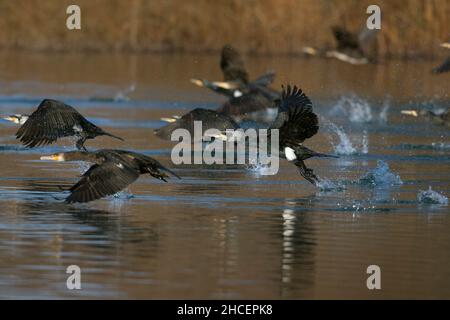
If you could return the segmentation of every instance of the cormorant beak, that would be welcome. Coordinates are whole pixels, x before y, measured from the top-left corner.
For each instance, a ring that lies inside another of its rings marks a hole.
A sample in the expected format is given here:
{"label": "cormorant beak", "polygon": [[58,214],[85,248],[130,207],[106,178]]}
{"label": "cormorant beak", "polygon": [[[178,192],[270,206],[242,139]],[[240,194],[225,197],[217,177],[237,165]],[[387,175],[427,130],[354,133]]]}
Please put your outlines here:
{"label": "cormorant beak", "polygon": [[41,155],[40,160],[45,160],[56,161],[60,162],[65,160],[64,158],[64,154],[60,153],[59,154],[55,154],[47,156],[42,156]]}
{"label": "cormorant beak", "polygon": [[198,86],[203,87],[204,87],[204,83],[203,81],[198,79],[192,79],[194,78],[190,79],[190,82]]}
{"label": "cormorant beak", "polygon": [[163,117],[162,119],[161,117],[161,121],[164,121],[170,123],[176,122],[177,119],[173,118],[167,118]]}
{"label": "cormorant beak", "polygon": [[163,121],[171,123],[175,122],[179,119],[181,118],[181,117],[177,115],[174,115],[170,118],[167,117],[159,118]]}
{"label": "cormorant beak", "polygon": [[418,117],[418,112],[415,110],[403,110],[402,109],[401,114],[408,115],[416,117]]}
{"label": "cormorant beak", "polygon": [[303,53],[311,55],[315,55],[317,54],[317,50],[315,48],[311,47],[304,47],[303,49]]}
{"label": "cormorant beak", "polygon": [[2,118],[5,120],[10,121],[14,123],[19,124],[19,122],[20,122],[18,117],[14,116],[7,116]]}

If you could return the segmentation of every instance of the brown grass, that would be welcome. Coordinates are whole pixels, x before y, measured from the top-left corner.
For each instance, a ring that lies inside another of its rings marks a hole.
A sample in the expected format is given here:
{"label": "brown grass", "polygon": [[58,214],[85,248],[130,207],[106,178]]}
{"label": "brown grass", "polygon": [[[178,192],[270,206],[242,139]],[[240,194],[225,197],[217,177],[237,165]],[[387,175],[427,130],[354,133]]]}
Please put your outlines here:
{"label": "brown grass", "polygon": [[[450,0],[444,0],[299,0],[94,0],[52,0],[48,1],[34,0],[0,0],[0,48],[9,49],[71,51],[92,50],[98,51],[117,50],[148,51],[191,51],[198,52],[219,50],[224,43],[231,43],[247,53],[270,54],[298,54],[305,45],[318,46],[333,45],[334,41],[330,32],[330,25],[339,24],[356,31],[364,24],[367,17],[366,9],[369,4],[378,4],[382,10],[382,31],[379,38],[380,56],[387,57],[431,56],[445,52],[437,44],[450,39]],[[82,12],[82,31],[68,31],[65,26],[67,5],[74,3],[80,5]]]}

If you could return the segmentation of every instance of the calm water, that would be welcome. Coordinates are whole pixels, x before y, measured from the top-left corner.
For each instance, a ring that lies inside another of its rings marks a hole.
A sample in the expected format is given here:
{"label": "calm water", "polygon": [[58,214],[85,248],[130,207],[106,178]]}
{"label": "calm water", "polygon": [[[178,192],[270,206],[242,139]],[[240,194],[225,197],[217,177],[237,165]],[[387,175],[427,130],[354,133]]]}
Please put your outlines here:
{"label": "calm water", "polygon": [[[278,176],[263,176],[257,169],[192,167],[174,169],[183,179],[162,183],[145,175],[116,198],[100,200],[86,205],[65,205],[60,188],[73,184],[83,168],[75,163],[50,163],[39,161],[40,155],[71,149],[73,144],[69,139],[48,147],[26,150],[13,138],[17,127],[5,121],[0,121],[0,298],[382,298],[450,298],[450,209],[446,204],[426,204],[418,200],[418,192],[429,188],[450,197],[450,144],[449,129],[399,115],[402,108],[424,107],[439,108],[449,107],[450,75],[433,76],[428,72],[435,63],[423,62],[410,63],[392,62],[378,66],[350,66],[336,61],[308,60],[290,57],[272,58],[247,58],[249,70],[253,76],[272,68],[278,72],[275,88],[286,82],[300,85],[313,101],[322,123],[320,133],[304,144],[320,152],[345,153],[338,159],[308,159],[307,163],[329,186],[318,189],[300,177],[295,167],[282,161]],[[87,55],[11,54],[1,53],[0,58],[0,110],[1,114],[26,113],[34,109],[43,97],[61,99],[74,106],[91,120],[105,129],[126,139],[126,143],[102,137],[87,143],[88,148],[125,148],[145,153],[170,166],[171,143],[157,139],[151,131],[163,125],[159,117],[181,114],[197,106],[216,108],[224,99],[192,85],[187,80],[192,77],[221,79],[216,56]],[[73,264],[82,268],[82,291],[66,290],[66,267]],[[382,290],[370,292],[366,287],[366,268],[373,264],[381,266]],[[373,181],[360,180],[371,170]]]}

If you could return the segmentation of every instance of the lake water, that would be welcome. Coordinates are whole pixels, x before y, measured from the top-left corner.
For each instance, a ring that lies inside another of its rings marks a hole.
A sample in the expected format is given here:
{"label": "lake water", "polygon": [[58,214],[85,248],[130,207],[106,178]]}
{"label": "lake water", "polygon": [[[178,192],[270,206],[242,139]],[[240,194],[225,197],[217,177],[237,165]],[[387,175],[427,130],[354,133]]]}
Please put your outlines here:
{"label": "lake water", "polygon": [[[276,88],[285,83],[298,84],[312,100],[321,124],[319,134],[304,143],[316,151],[341,154],[339,159],[312,159],[305,161],[324,181],[321,188],[315,187],[301,177],[294,166],[282,160],[279,173],[268,177],[251,168],[210,168],[203,166],[174,168],[183,180],[171,179],[167,184],[145,175],[119,196],[81,205],[65,205],[62,189],[75,183],[83,168],[77,163],[52,163],[40,161],[40,155],[72,149],[72,140],[63,140],[54,145],[29,150],[15,140],[16,125],[0,120],[0,298],[271,298],[275,299],[324,298],[450,298],[450,210],[443,197],[432,205],[418,195],[430,187],[445,197],[450,196],[450,140],[448,128],[401,115],[399,110],[422,107],[449,108],[450,74],[435,76],[429,71],[437,62],[389,62],[376,66],[351,66],[338,61],[309,59],[298,57],[247,57],[247,65],[253,77],[269,69],[277,70]],[[144,152],[172,168],[170,154],[173,143],[157,139],[152,131],[164,124],[160,118],[184,113],[196,107],[217,108],[225,99],[192,85],[189,78],[221,79],[217,56],[203,55],[104,55],[0,53],[0,114],[30,113],[44,97],[59,99],[74,106],[86,117],[106,130],[124,138],[125,142],[103,137],[88,141],[87,148],[119,148]],[[82,290],[67,290],[68,265],[79,265],[82,273]],[[381,269],[381,290],[367,290],[368,265],[378,265]]]}

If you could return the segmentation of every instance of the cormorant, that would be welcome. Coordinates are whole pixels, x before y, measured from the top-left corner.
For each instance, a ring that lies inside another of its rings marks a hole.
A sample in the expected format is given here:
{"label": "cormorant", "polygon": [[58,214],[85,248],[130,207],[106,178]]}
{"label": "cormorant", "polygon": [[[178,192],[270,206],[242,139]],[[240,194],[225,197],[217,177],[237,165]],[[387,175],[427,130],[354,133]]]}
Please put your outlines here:
{"label": "cormorant", "polygon": [[222,82],[212,82],[205,80],[191,79],[191,82],[199,86],[208,88],[217,93],[227,96],[229,99],[218,111],[224,114],[231,116],[237,120],[245,119],[255,117],[251,113],[258,111],[264,111],[273,106],[272,101],[279,98],[279,92],[268,87],[273,81],[275,77],[275,72],[269,72],[262,75],[253,81],[249,81],[249,77],[241,56],[237,50],[229,45],[225,45],[222,50],[220,64],[224,79]]}
{"label": "cormorant", "polygon": [[421,110],[402,110],[401,112],[402,114],[411,116],[416,117],[422,117],[432,121],[436,124],[441,125],[446,125],[450,127],[450,109],[447,109],[447,111],[439,112],[432,111],[430,110],[423,109]]}
{"label": "cormorant", "polygon": [[332,32],[337,43],[336,48],[331,50],[327,49],[317,49],[309,47],[305,47],[303,51],[306,55],[321,56],[331,58],[335,58],[342,61],[357,65],[370,63],[376,63],[377,59],[378,49],[377,39],[378,31],[377,29],[371,30],[363,27],[359,33],[353,33],[340,26],[332,26]]}
{"label": "cormorant", "polygon": [[44,99],[35,111],[30,115],[14,115],[3,118],[22,125],[16,133],[16,138],[20,140],[26,147],[32,148],[38,146],[51,144],[59,138],[73,136],[77,137],[76,147],[80,150],[86,150],[84,144],[87,139],[93,139],[98,136],[104,135],[112,137],[123,141],[123,139],[107,132],[93,124],[86,119],[72,107],[60,101],[49,99]]}
{"label": "cormorant", "polygon": [[238,51],[230,45],[225,45],[222,50],[221,54],[220,67],[223,73],[224,81],[217,81],[213,82],[206,80],[191,79],[191,82],[199,86],[208,88],[216,92],[227,96],[231,98],[235,97],[239,97],[248,92],[251,88],[264,90],[265,89],[275,95],[278,94],[273,90],[267,88],[273,81],[275,77],[275,73],[271,71],[262,75],[253,81],[249,81],[249,77],[242,58]]}
{"label": "cormorant", "polygon": [[[306,167],[304,161],[312,157],[331,157],[338,158],[335,156],[316,152],[302,145],[305,140],[312,137],[318,132],[319,126],[317,115],[313,112],[312,103],[308,97],[299,88],[288,85],[287,88],[283,88],[281,100],[277,101],[278,110],[278,114],[275,120],[269,128],[269,136],[272,129],[279,129],[279,145],[280,155],[293,164],[298,167],[300,173],[305,179],[313,184],[319,181],[318,177],[314,174],[312,169]],[[268,137],[268,141],[272,140]]]}
{"label": "cormorant", "polygon": [[[450,71],[450,55],[441,65],[433,69],[432,72],[437,74],[446,72]],[[450,42],[446,43],[441,44],[441,46],[445,48],[450,49]]]}
{"label": "cormorant", "polygon": [[[287,88],[283,88],[280,100],[275,101],[274,104],[278,111],[277,117],[269,127],[268,133],[267,144],[271,143],[271,134],[273,129],[279,130],[279,155],[298,167],[300,174],[308,181],[314,184],[319,181],[318,177],[314,174],[312,169],[306,167],[304,161],[312,157],[331,157],[338,158],[335,156],[316,152],[302,145],[305,140],[315,135],[318,131],[319,127],[317,115],[312,111],[312,103],[308,97],[299,88],[288,85]],[[228,137],[224,131],[218,136],[212,136],[212,137],[226,141]],[[242,135],[232,135],[231,139],[241,139]],[[271,150],[270,145],[265,150]]]}
{"label": "cormorant", "polygon": [[239,125],[230,117],[213,110],[200,108],[197,108],[178,118],[166,119],[169,123],[161,128],[154,130],[154,132],[159,138],[169,140],[173,131],[180,128],[187,129],[192,136],[194,133],[194,121],[202,121],[202,128],[203,132],[209,129],[217,129],[224,132],[227,129],[238,129]]}
{"label": "cormorant", "polygon": [[147,173],[160,180],[167,182],[168,175],[165,172],[169,173],[178,178],[180,177],[151,157],[141,154],[133,152],[121,150],[112,150],[104,149],[93,152],[79,151],[74,151],[54,154],[49,156],[42,156],[40,160],[65,161],[82,161],[94,163],[83,175],[79,181],[69,189],[70,195],[64,200],[68,203],[87,202],[99,199],[119,192],[138,179],[139,175]]}

